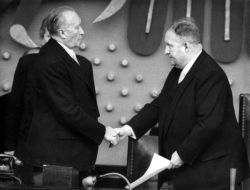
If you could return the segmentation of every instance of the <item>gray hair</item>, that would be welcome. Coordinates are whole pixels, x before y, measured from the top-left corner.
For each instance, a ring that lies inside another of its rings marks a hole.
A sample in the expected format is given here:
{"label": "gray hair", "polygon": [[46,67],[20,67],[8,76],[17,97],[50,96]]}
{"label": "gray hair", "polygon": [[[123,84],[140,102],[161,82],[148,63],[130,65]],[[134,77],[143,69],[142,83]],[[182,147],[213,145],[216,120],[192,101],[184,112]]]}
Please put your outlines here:
{"label": "gray hair", "polygon": [[47,17],[48,17],[47,24],[47,28],[50,35],[54,35],[58,34],[58,31],[64,23],[65,21],[63,16],[62,16],[64,12],[70,11],[72,12],[76,12],[72,7],[64,6],[60,7],[57,8],[53,9],[52,9]]}
{"label": "gray hair", "polygon": [[182,18],[174,22],[172,26],[171,25],[170,30],[174,31],[176,35],[181,36],[179,37],[191,43],[199,43],[201,42],[200,38],[200,34],[199,29],[196,24],[194,18],[190,18],[184,17],[186,18]]}

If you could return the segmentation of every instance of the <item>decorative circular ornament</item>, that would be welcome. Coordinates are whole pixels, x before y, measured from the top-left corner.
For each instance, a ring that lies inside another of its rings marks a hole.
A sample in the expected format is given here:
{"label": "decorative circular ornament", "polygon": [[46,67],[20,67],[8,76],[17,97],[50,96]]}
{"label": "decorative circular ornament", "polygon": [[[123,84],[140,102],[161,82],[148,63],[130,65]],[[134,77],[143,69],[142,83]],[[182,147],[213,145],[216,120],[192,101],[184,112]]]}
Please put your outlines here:
{"label": "decorative circular ornament", "polygon": [[116,49],[116,45],[112,43],[108,45],[108,49],[110,52],[114,52]]}
{"label": "decorative circular ornament", "polygon": [[128,67],[129,63],[127,59],[123,59],[121,62],[121,66],[124,67]]}
{"label": "decorative circular ornament", "polygon": [[79,48],[80,50],[85,51],[87,48],[87,44],[83,42],[81,42]]}
{"label": "decorative circular ornament", "polygon": [[119,121],[120,124],[122,125],[126,124],[127,120],[128,119],[124,116],[122,116]]}
{"label": "decorative circular ornament", "polygon": [[158,90],[154,90],[156,89],[152,90],[150,94],[152,98],[154,98],[158,97],[159,94]]}
{"label": "decorative circular ornament", "polygon": [[101,59],[99,58],[94,58],[93,60],[93,64],[97,66],[99,66],[101,63]]}
{"label": "decorative circular ornament", "polygon": [[112,112],[114,108],[112,104],[108,104],[105,106],[105,110],[108,112]]}
{"label": "decorative circular ornament", "polygon": [[11,58],[11,54],[10,53],[6,51],[6,53],[5,51],[2,55],[2,58],[5,60],[9,60]]}
{"label": "decorative circular ornament", "polygon": [[134,107],[134,110],[137,114],[142,108],[142,106],[140,104],[136,104]]}
{"label": "decorative circular ornament", "polygon": [[8,83],[4,83],[2,86],[2,90],[5,92],[8,92],[10,89],[10,85]]}
{"label": "decorative circular ornament", "polygon": [[106,77],[109,82],[110,80],[110,82],[115,80],[115,74],[113,72],[109,72]]}
{"label": "decorative circular ornament", "polygon": [[124,97],[128,96],[129,92],[127,88],[123,88],[120,93],[122,97]]}
{"label": "decorative circular ornament", "polygon": [[137,74],[135,78],[135,79],[137,83],[141,83],[143,80],[143,76],[141,74]]}

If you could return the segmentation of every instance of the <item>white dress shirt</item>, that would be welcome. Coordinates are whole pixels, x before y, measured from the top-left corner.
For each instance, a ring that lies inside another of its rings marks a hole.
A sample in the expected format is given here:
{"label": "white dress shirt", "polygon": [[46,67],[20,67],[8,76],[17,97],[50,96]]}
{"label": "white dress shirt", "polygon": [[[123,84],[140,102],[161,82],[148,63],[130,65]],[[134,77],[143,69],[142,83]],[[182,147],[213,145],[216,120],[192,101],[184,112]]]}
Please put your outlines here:
{"label": "white dress shirt", "polygon": [[74,62],[75,60],[78,64],[79,66],[79,63],[75,53],[74,50],[73,50],[69,48],[65,45],[62,43],[58,41],[57,41],[59,45],[61,45],[65,51],[69,54],[72,59],[74,59]]}
{"label": "white dress shirt", "polygon": [[[198,54],[195,56],[194,57],[183,69],[180,75],[178,82],[179,83],[183,80],[193,65],[196,60],[199,56],[201,54],[202,50],[200,50]],[[132,135],[130,136],[134,139],[136,139],[136,136],[132,128],[130,128],[132,127],[128,125],[124,125],[125,129],[130,131]]]}
{"label": "white dress shirt", "polygon": [[181,83],[191,68],[196,60],[201,53],[202,51],[201,49],[198,54],[194,57],[193,58],[187,65],[183,68],[178,81],[178,84]]}

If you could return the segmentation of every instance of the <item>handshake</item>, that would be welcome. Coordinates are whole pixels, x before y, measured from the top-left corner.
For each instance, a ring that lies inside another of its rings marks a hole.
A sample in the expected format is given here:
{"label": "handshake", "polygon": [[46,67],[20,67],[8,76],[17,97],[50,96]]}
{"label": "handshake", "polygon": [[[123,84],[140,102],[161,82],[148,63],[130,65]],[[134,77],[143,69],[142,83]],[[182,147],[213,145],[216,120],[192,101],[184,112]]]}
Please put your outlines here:
{"label": "handshake", "polygon": [[106,141],[110,142],[111,147],[112,145],[116,145],[118,144],[121,139],[122,141],[125,137],[129,136],[132,136],[133,135],[133,131],[132,130],[128,125],[124,125],[123,127],[119,128],[113,128],[109,126],[106,127],[106,130],[104,138]]}

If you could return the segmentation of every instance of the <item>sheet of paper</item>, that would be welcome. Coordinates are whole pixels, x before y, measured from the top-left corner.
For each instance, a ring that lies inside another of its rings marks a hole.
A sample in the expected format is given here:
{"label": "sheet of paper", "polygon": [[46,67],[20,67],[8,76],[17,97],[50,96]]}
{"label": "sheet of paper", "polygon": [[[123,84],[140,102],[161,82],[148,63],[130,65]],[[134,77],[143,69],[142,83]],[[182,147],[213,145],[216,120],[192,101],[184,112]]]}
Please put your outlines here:
{"label": "sheet of paper", "polygon": [[[170,160],[167,159],[155,153],[154,153],[153,157],[149,166],[145,173],[138,179],[132,183],[130,184],[130,188],[132,189],[136,187],[152,177],[156,175],[162,171],[166,169],[170,166]],[[129,186],[124,187],[127,189],[129,189]]]}

